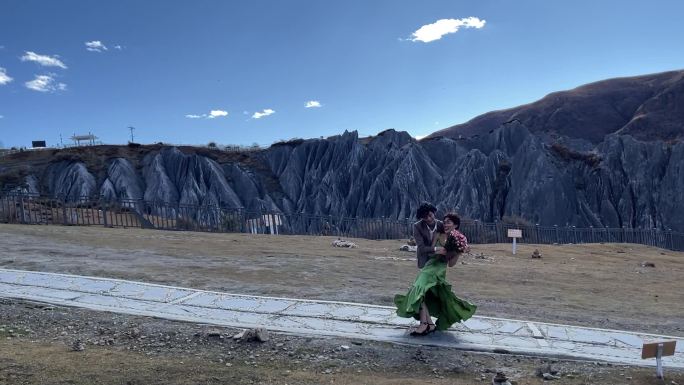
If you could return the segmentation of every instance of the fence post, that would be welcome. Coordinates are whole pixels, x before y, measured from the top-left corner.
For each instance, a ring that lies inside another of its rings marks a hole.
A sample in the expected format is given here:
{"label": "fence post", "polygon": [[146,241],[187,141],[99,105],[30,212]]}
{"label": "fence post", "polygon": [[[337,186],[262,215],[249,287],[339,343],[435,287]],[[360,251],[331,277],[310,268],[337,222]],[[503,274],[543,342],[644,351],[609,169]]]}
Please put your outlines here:
{"label": "fence post", "polygon": [[62,200],[61,198],[63,217],[63,224],[66,225],[68,224],[67,218],[66,207],[66,200],[64,197]]}
{"label": "fence post", "polygon": [[556,244],[560,244],[559,231],[558,225],[554,225],[556,237]]}
{"label": "fence post", "polygon": [[498,243],[499,241],[499,221],[497,220],[495,220],[494,229],[494,234],[495,236],[494,243]]}
{"label": "fence post", "polygon": [[107,214],[106,208],[106,204],[102,196],[100,200],[100,205],[103,217],[103,225],[104,227],[108,227]]}
{"label": "fence post", "polygon": [[19,194],[20,200],[20,210],[19,210],[21,218],[20,221],[22,224],[25,223],[24,203],[23,195],[22,193],[20,196]]}

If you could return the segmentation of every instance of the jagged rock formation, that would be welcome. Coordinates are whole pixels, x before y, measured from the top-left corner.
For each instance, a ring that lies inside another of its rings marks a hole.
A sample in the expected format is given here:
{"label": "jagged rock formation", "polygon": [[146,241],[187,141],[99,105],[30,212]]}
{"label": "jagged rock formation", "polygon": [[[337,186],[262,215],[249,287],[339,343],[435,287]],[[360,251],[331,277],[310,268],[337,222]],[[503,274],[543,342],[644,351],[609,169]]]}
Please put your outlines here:
{"label": "jagged rock formation", "polygon": [[72,201],[77,201],[82,198],[92,196],[96,188],[96,181],[93,175],[88,171],[83,163],[65,161],[61,161],[52,164],[47,167],[42,178],[46,186],[46,191],[49,195]]}
{"label": "jagged rock formation", "polygon": [[[631,124],[614,123],[599,137],[571,136],[570,128],[559,120],[552,131],[539,131],[530,109],[542,107],[532,104],[485,133],[459,138],[440,135],[417,142],[405,132],[387,130],[371,138],[359,138],[355,131],[334,137],[281,143],[259,152],[229,156],[219,150],[158,147],[123,158],[120,151],[102,153],[115,155],[89,164],[77,157],[66,156],[61,160],[32,168],[26,174],[23,190],[76,200],[82,196],[166,202],[175,205],[203,205],[294,213],[356,217],[412,218],[415,209],[421,201],[432,201],[442,211],[455,210],[465,217],[489,222],[508,217],[519,217],[532,224],[653,228],[663,228],[684,231],[684,219],[677,214],[684,211],[684,143],[667,134],[667,140],[643,141],[625,133],[634,133]],[[647,91],[632,90],[637,78],[617,80],[629,93],[626,101],[611,99],[615,94],[600,90],[599,83],[573,90],[573,99],[585,95],[612,95],[606,103],[619,112],[606,114],[633,120],[628,112],[634,109],[646,119],[655,119],[657,110],[667,115],[668,132],[683,133],[681,110],[671,104],[682,96],[682,71],[643,77]],[[576,101],[568,104],[552,104],[558,117],[558,109],[582,104]],[[6,168],[0,159],[0,184]],[[568,97],[559,94],[554,101]],[[211,220],[221,221],[217,213]]]}
{"label": "jagged rock formation", "polygon": [[138,200],[143,198],[143,190],[141,186],[141,182],[137,176],[134,168],[128,160],[121,158],[115,158],[110,162],[107,172],[107,177],[101,185],[100,190],[100,195],[106,199],[110,200],[117,199],[127,199]]}
{"label": "jagged rock formation", "polygon": [[[586,226],[635,227],[684,229],[684,221],[675,214],[684,208],[684,143],[643,142],[626,135],[611,135],[591,152],[583,153],[562,146],[548,145],[517,121],[500,126],[488,137],[463,140],[440,138],[418,142],[405,133],[388,130],[369,140],[360,139],[354,131],[336,137],[279,145],[251,156],[250,165],[239,162],[220,163],[202,155],[183,153],[173,146],[149,153],[140,161],[141,169],[137,171],[128,159],[111,158],[100,182],[78,161],[54,163],[45,168],[41,178],[44,193],[73,200],[79,197],[101,195],[108,199],[120,198],[193,205],[210,205],[232,208],[355,217],[410,218],[420,201],[433,201],[442,211],[455,210],[469,218],[492,221],[508,216],[517,216],[531,223]],[[26,182],[32,191],[37,189],[37,178],[32,174]]]}
{"label": "jagged rock formation", "polygon": [[147,155],[143,161],[143,173],[145,189],[143,197],[145,201],[178,203],[188,205],[212,205],[231,208],[237,208],[242,207],[240,200],[228,183],[220,165],[208,158],[198,155],[185,155],[173,146],[163,150],[158,153]]}

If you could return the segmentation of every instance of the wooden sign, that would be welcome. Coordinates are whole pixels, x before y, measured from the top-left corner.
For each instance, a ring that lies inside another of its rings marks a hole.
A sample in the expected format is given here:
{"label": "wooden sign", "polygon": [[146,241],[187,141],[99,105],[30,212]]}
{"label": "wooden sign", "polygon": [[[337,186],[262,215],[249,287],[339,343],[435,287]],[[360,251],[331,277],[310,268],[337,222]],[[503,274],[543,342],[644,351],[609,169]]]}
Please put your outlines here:
{"label": "wooden sign", "polygon": [[644,343],[642,349],[642,359],[653,358],[657,358],[658,345],[663,344],[661,356],[671,356],[675,354],[676,341],[664,341],[662,342]]}
{"label": "wooden sign", "polygon": [[508,237],[511,238],[522,238],[522,230],[520,229],[508,229]]}
{"label": "wooden sign", "polygon": [[642,349],[642,359],[652,358],[656,357],[656,377],[660,379],[664,379],[662,360],[662,356],[670,356],[674,355],[676,345],[676,341],[659,341],[661,342],[644,343]]}

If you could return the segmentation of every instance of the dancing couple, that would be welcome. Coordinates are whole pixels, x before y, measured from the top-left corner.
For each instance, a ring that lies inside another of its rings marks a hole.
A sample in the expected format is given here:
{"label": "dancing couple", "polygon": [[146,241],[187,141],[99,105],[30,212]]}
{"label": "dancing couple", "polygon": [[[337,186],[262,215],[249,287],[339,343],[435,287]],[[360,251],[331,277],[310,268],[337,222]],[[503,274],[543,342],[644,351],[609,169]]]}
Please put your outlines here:
{"label": "dancing couple", "polygon": [[[423,336],[438,330],[447,330],[452,324],[466,320],[475,313],[476,305],[457,297],[451,290],[451,286],[446,279],[446,273],[447,267],[453,267],[462,253],[468,251],[468,245],[466,237],[459,231],[460,225],[460,218],[454,213],[449,213],[444,216],[443,221],[436,220],[435,215],[437,211],[436,207],[428,203],[423,203],[418,207],[416,216],[418,220],[414,225],[414,238],[416,242],[418,267],[420,271],[412,286],[406,295],[396,295],[394,301],[397,307],[397,315],[406,318],[414,318],[420,321],[420,325],[410,334],[414,336]],[[436,325],[432,320],[432,316],[437,319]]]}

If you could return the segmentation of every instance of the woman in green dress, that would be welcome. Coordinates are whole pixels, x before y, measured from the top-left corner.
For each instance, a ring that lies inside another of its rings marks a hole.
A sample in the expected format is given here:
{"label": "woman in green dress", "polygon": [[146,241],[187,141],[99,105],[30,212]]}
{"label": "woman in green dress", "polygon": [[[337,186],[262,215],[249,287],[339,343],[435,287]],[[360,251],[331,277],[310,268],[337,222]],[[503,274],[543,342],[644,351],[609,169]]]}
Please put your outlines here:
{"label": "woman in green dress", "polygon": [[[420,325],[410,334],[414,336],[430,334],[436,330],[446,330],[454,323],[466,320],[475,313],[476,305],[455,296],[451,290],[451,286],[446,280],[446,269],[455,265],[462,252],[467,251],[467,240],[458,230],[460,226],[460,219],[455,213],[450,213],[444,216],[444,233],[437,233],[432,241],[436,251],[421,270],[412,286],[406,295],[396,295],[394,301],[397,307],[397,315],[406,318],[414,318],[420,321]],[[433,324],[432,317],[437,318],[437,323]]]}

